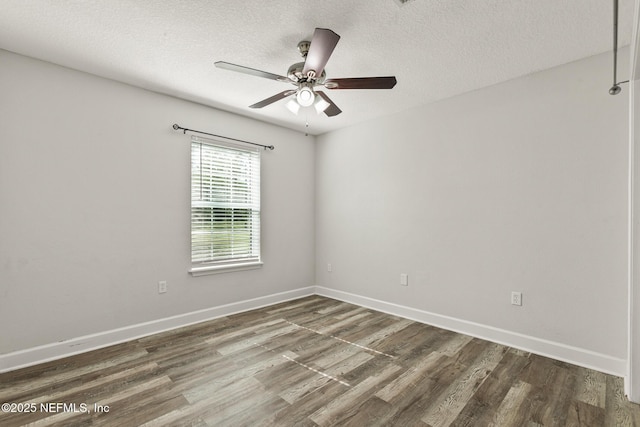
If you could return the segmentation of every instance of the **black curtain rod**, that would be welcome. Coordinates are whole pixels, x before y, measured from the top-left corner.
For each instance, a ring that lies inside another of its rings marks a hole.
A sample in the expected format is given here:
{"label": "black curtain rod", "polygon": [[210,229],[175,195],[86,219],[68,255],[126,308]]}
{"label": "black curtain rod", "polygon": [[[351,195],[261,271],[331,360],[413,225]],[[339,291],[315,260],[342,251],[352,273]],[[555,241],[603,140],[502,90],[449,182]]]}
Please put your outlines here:
{"label": "black curtain rod", "polygon": [[222,138],[229,140],[253,145],[262,147],[265,149],[274,150],[275,147],[272,145],[267,146],[267,145],[260,144],[247,141],[233,138],[214,134],[200,131],[181,127],[177,124],[173,124],[173,130],[182,130],[185,135],[187,131],[207,135]]}

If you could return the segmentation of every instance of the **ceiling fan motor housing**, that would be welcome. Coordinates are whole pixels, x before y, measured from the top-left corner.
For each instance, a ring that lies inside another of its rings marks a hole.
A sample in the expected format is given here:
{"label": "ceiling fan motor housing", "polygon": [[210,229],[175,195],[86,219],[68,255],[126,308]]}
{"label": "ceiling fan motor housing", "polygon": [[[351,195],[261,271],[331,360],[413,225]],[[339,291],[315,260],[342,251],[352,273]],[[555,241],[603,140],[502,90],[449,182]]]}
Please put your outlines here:
{"label": "ceiling fan motor housing", "polygon": [[316,84],[321,84],[325,81],[326,73],[323,69],[322,75],[318,76],[311,77],[303,74],[303,69],[306,62],[300,62],[294,64],[290,66],[288,70],[287,75],[289,79],[295,82],[313,82]]}

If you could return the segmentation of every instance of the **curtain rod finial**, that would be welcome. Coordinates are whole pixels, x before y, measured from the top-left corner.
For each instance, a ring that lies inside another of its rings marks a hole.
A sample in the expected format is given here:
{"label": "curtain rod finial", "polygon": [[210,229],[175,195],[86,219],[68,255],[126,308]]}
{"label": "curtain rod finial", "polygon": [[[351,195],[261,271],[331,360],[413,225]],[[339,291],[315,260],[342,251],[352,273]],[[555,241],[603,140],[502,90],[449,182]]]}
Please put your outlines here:
{"label": "curtain rod finial", "polygon": [[177,130],[181,127],[177,124],[173,124],[173,129],[175,130]]}

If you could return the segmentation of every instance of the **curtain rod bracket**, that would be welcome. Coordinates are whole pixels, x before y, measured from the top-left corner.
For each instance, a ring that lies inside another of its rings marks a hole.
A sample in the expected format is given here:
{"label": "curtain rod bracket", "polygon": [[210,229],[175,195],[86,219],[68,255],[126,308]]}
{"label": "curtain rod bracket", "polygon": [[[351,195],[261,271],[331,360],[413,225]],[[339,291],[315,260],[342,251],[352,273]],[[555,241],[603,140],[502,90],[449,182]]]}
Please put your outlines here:
{"label": "curtain rod bracket", "polygon": [[222,138],[234,141],[248,144],[263,147],[265,151],[266,149],[273,150],[276,148],[272,145],[265,145],[238,139],[210,133],[200,131],[186,128],[182,127],[177,124],[173,124],[173,130],[182,130],[185,135],[187,131],[207,135]]}

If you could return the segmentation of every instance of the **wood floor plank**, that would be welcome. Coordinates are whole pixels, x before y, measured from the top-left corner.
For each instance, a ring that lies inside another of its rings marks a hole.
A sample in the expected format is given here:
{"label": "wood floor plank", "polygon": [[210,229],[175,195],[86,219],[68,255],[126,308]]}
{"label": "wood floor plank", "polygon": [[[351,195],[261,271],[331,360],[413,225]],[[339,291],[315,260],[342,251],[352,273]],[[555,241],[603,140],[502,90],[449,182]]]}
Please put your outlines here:
{"label": "wood floor plank", "polygon": [[429,425],[420,420],[428,411],[436,405],[439,398],[447,389],[461,374],[465,370],[464,366],[456,362],[453,358],[442,355],[438,364],[434,365],[432,370],[427,371],[424,376],[420,377],[418,381],[410,384],[409,388],[393,397],[391,411],[383,417],[384,425]]}
{"label": "wood floor plank", "polygon": [[459,380],[455,382],[443,393],[441,398],[434,410],[426,414],[422,417],[422,421],[434,427],[439,427],[448,426],[458,415],[471,397],[484,381],[506,353],[507,348],[501,345],[496,344],[492,344],[477,358],[475,363],[470,366],[461,376]]}
{"label": "wood floor plank", "polygon": [[606,375],[602,373],[589,369],[583,368],[580,372],[577,383],[575,399],[584,403],[601,408],[605,408],[606,392]]}
{"label": "wood floor plank", "polygon": [[400,332],[405,333],[418,332],[406,340],[406,344],[398,346],[389,349],[396,357],[397,363],[406,364],[411,364],[420,359],[427,356],[433,351],[437,351],[450,339],[449,335],[440,333],[441,330],[427,325],[418,324],[411,327],[411,326]]}
{"label": "wood floor plank", "polygon": [[[348,311],[337,312],[332,312],[332,318],[338,321],[360,315],[361,313],[365,313],[368,315],[372,315],[373,313],[372,311],[364,307],[350,306],[352,309]],[[345,304],[339,307],[349,306]]]}
{"label": "wood floor plank", "polygon": [[375,349],[381,341],[383,341],[394,334],[399,332],[406,328],[415,322],[407,319],[398,319],[397,321],[388,326],[382,328],[374,332],[369,334],[367,337],[359,339],[355,343],[363,346],[368,347]]}
{"label": "wood floor plank", "polygon": [[592,405],[575,399],[570,406],[566,424],[567,426],[576,427],[605,426],[605,415],[604,408]]}
{"label": "wood floor plank", "polygon": [[402,369],[400,366],[389,364],[383,370],[372,376],[366,379],[342,394],[341,398],[333,400],[328,404],[319,409],[310,415],[309,418],[321,426],[328,426],[333,425],[342,418],[349,418],[351,414],[357,412],[359,405],[355,406],[353,402],[364,401],[363,395],[373,394],[376,386],[387,380]]}
{"label": "wood floor plank", "polygon": [[[259,382],[255,377],[262,372],[283,364],[291,363],[281,355],[268,352],[265,352],[262,360],[234,371],[227,372],[223,375],[212,378],[204,384],[190,388],[182,393],[189,402],[192,403],[206,397],[209,397],[219,391],[238,384],[243,384],[243,381],[248,381],[248,383]],[[295,358],[295,354],[291,353],[286,356],[291,358]]]}
{"label": "wood floor plank", "polygon": [[474,427],[478,425],[487,425],[495,421],[497,411],[504,399],[515,383],[511,381],[505,381],[505,378],[517,378],[521,372],[529,362],[528,358],[528,354],[522,355],[520,353],[509,350],[495,368],[469,400],[458,416],[451,425],[457,427]]}
{"label": "wood floor plank", "polygon": [[391,409],[391,405],[387,402],[383,401],[375,396],[374,396],[367,399],[359,406],[342,417],[339,422],[339,426],[350,427],[375,426],[384,425],[384,417]]}
{"label": "wood floor plank", "polygon": [[279,336],[286,335],[299,329],[294,325],[287,324],[286,322],[282,322],[281,326],[274,330],[253,333],[249,336],[243,338],[243,339],[224,346],[219,346],[216,350],[221,354],[227,356],[240,352],[248,348],[253,347],[257,344],[267,344]]}
{"label": "wood floor plank", "polygon": [[293,404],[300,399],[325,385],[327,382],[343,379],[345,374],[357,368],[368,361],[375,356],[364,352],[358,352],[345,359],[342,359],[322,370],[325,375],[320,375],[316,374],[302,381],[298,381],[281,390],[279,394],[283,399],[291,404]]}
{"label": "wood floor plank", "polygon": [[166,392],[154,393],[143,398],[139,397],[135,399],[136,404],[135,408],[127,405],[125,410],[115,407],[109,417],[93,415],[91,425],[95,426],[134,425],[140,425],[178,408],[183,407],[188,404],[184,397],[180,395],[176,395],[167,390]]}
{"label": "wood floor plank", "polygon": [[635,409],[636,405],[629,403],[624,395],[622,378],[608,376],[606,382],[605,424],[608,426],[622,426],[627,427],[640,425],[640,418],[637,411],[629,409]]}
{"label": "wood floor plank", "polygon": [[[135,360],[140,360],[147,356],[148,352],[142,349],[134,349],[128,348],[124,353],[115,353],[113,358],[100,359],[96,362],[88,360],[86,365],[80,358],[85,355],[64,359],[61,362],[60,369],[51,370],[47,369],[43,372],[39,372],[35,377],[28,377],[15,381],[11,381],[11,373],[7,374],[2,374],[2,377],[7,376],[0,384],[0,400],[4,402],[11,401],[18,401],[23,398],[28,394],[40,389],[46,389],[61,384],[78,379],[93,372],[116,366],[128,361]],[[30,371],[34,368],[25,368]]]}
{"label": "wood floor plank", "polygon": [[428,339],[431,335],[431,329],[425,325],[413,322],[406,327],[384,338],[380,339],[375,347],[382,352],[393,355],[397,358],[401,360],[411,352],[416,350],[416,344],[422,343],[428,351],[432,351],[433,345],[428,344]]}
{"label": "wood floor plank", "polygon": [[276,413],[273,421],[276,426],[318,426],[309,416],[334,400],[340,399],[346,391],[350,389],[349,387],[337,382],[329,381],[325,385],[296,401],[295,404],[289,406]]}
{"label": "wood floor plank", "polygon": [[332,333],[332,335],[350,342],[357,342],[362,339],[364,339],[384,328],[395,323],[395,318],[388,318],[384,316],[374,315],[365,318],[358,322],[346,325]]}
{"label": "wood floor plank", "polygon": [[422,359],[376,393],[376,396],[386,402],[392,403],[394,399],[400,395],[411,391],[413,385],[422,380],[424,380],[428,372],[435,370],[435,366],[441,363],[446,356],[438,352],[434,352]]}
{"label": "wood floor plank", "polygon": [[211,406],[217,409],[209,414],[204,418],[210,425],[221,426],[255,425],[262,421],[271,417],[274,411],[287,406],[287,403],[275,395],[265,390],[263,386],[250,377],[248,380],[253,380],[254,385],[249,386],[244,381],[239,385],[235,384],[227,388],[220,395],[220,399],[209,400]]}
{"label": "wood floor plank", "polygon": [[[594,371],[324,297],[311,296],[180,328],[83,354],[0,375],[0,402],[35,404],[35,412],[0,411],[0,426],[149,426],[285,426],[306,427],[329,426],[452,426],[457,427],[508,426],[640,426],[640,406],[629,403],[624,395],[622,379]],[[91,411],[72,411],[84,403]],[[67,405],[58,410],[56,404]]]}
{"label": "wood floor plank", "polygon": [[438,351],[448,356],[454,356],[465,346],[474,338],[467,335],[459,334],[455,334],[450,340],[446,341],[443,345],[439,347]]}
{"label": "wood floor plank", "polygon": [[341,320],[334,317],[332,319],[328,319],[323,326],[313,328],[318,332],[322,334],[326,334],[330,335],[334,332],[340,330],[346,326],[350,326],[354,324],[353,321],[360,321],[366,318],[372,314],[368,312],[364,312],[360,310],[353,310],[352,314],[348,312],[348,317],[346,317]]}
{"label": "wood floor plank", "polygon": [[[334,340],[328,340],[329,347],[322,347],[322,351],[313,355],[312,359],[315,364],[321,367],[326,368],[355,355],[363,353],[362,349],[355,346],[353,346]],[[370,356],[373,357],[372,353]]]}
{"label": "wood floor plank", "polygon": [[[571,392],[574,390],[577,379],[574,373],[562,366],[552,363],[553,366],[550,370],[551,374],[545,376],[545,387],[539,386],[532,387],[532,399],[530,399],[531,405],[528,407],[531,414],[531,420],[543,425],[554,425],[561,426],[565,425],[568,412],[572,399]],[[538,362],[542,359],[537,359],[534,363]]]}

